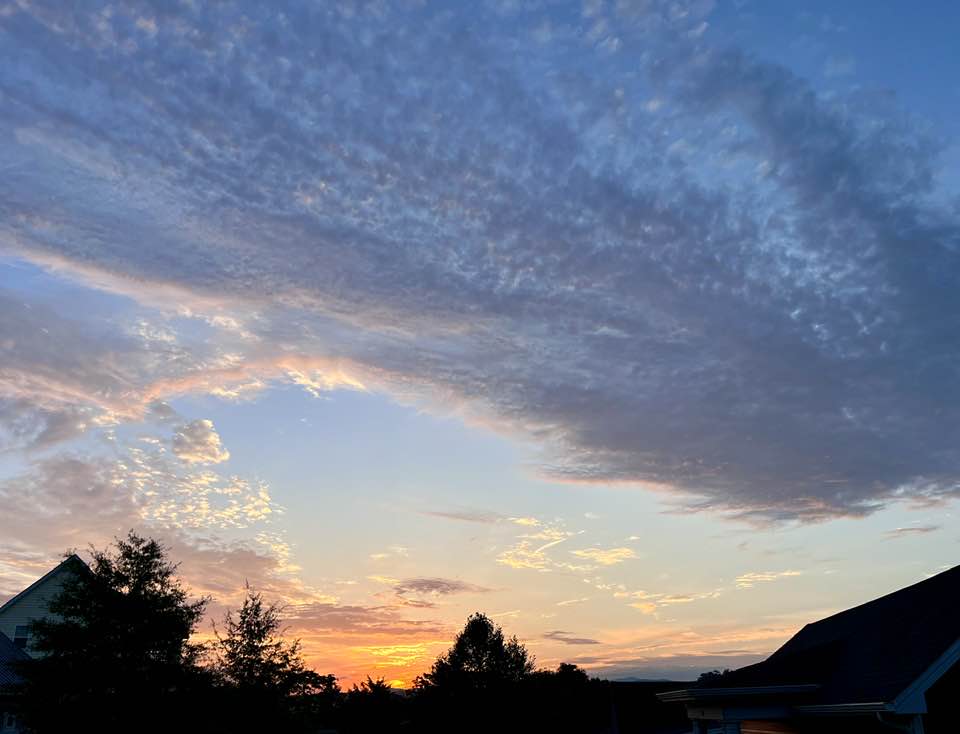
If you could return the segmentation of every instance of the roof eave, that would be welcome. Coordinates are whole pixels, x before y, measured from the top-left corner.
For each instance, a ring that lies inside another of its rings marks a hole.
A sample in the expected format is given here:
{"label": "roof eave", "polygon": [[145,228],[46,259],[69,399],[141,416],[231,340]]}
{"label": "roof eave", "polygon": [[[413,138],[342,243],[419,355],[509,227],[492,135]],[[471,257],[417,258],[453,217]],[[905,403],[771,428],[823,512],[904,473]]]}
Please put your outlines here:
{"label": "roof eave", "polygon": [[898,713],[908,714],[913,713],[922,714],[927,712],[925,696],[927,690],[960,660],[960,637],[950,647],[927,668],[920,676],[895,698],[892,704],[892,710]]}
{"label": "roof eave", "polygon": [[800,696],[812,693],[820,688],[820,684],[793,684],[786,685],[721,688],[698,688],[669,691],[657,694],[657,698],[664,702],[673,703],[683,703],[714,702],[722,700],[765,697],[783,697]]}
{"label": "roof eave", "polygon": [[895,710],[891,703],[883,702],[860,702],[858,703],[820,704],[804,705],[794,706],[795,710],[799,713],[806,714],[820,714],[831,715],[854,714],[881,712],[891,712]]}

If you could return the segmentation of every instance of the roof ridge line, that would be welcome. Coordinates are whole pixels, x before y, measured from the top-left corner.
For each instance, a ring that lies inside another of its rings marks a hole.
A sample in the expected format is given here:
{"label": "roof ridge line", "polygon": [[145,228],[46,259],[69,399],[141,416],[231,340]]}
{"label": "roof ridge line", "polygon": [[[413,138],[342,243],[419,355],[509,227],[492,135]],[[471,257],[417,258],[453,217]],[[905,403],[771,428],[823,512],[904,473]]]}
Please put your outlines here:
{"label": "roof ridge line", "polygon": [[0,614],[9,606],[27,594],[43,582],[64,568],[68,564],[74,564],[78,561],[84,568],[89,569],[86,563],[74,552],[67,556],[58,564],[28,586],[0,605]]}

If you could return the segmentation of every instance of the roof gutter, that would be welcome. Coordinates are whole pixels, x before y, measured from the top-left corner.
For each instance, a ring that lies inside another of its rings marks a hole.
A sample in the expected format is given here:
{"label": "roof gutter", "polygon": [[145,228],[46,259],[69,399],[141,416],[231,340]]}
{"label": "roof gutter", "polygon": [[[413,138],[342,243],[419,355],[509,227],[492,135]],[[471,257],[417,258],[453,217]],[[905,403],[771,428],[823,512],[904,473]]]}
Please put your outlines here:
{"label": "roof gutter", "polygon": [[799,713],[808,714],[855,714],[893,712],[894,708],[892,704],[885,702],[864,702],[862,703],[822,704],[796,706],[795,708]]}
{"label": "roof gutter", "polygon": [[659,700],[669,703],[713,702],[717,701],[742,698],[796,696],[812,693],[820,688],[820,684],[797,684],[793,685],[761,686],[728,688],[694,688],[663,692],[656,695]]}

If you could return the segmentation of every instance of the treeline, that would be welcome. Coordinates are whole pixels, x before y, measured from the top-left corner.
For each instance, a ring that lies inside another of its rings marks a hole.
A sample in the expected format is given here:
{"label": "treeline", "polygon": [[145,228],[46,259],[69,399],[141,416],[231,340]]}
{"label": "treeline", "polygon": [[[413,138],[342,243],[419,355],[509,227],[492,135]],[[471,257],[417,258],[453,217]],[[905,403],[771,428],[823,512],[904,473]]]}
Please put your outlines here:
{"label": "treeline", "polygon": [[124,732],[369,732],[602,732],[611,728],[608,683],[590,678],[577,666],[563,663],[556,671],[536,670],[533,658],[516,638],[506,639],[501,629],[482,613],[471,615],[449,650],[438,658],[428,672],[417,678],[412,691],[400,692],[373,678],[342,691],[333,675],[321,675],[305,666],[298,641],[283,640],[279,608],[248,587],[242,608],[226,615],[209,644],[192,642],[210,600],[189,598],[163,545],[131,533],[106,550],[94,552],[89,571],[70,579],[50,605],[51,616],[33,623],[30,649],[38,655],[17,668],[23,680],[19,695],[22,723],[35,734],[71,731]]}

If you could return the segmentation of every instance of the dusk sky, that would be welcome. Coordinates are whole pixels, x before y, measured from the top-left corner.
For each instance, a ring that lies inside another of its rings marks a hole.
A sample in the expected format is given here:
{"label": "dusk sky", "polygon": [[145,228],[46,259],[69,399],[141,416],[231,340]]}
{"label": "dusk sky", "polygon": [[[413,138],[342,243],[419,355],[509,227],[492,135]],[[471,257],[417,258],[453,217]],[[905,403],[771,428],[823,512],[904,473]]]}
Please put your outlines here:
{"label": "dusk sky", "polygon": [[301,637],[310,664],[349,683],[367,674],[406,686],[446,648],[470,612],[483,611],[525,642],[542,666],[569,660],[603,677],[685,677],[759,661],[807,622],[912,583],[959,562],[960,534],[960,4],[954,2],[761,2],[757,0],[496,0],[467,2],[0,2],[0,602],[49,569],[68,548],[100,547],[132,528],[167,542],[192,593],[212,595],[214,617],[242,601],[244,581],[284,604],[289,634]]}

